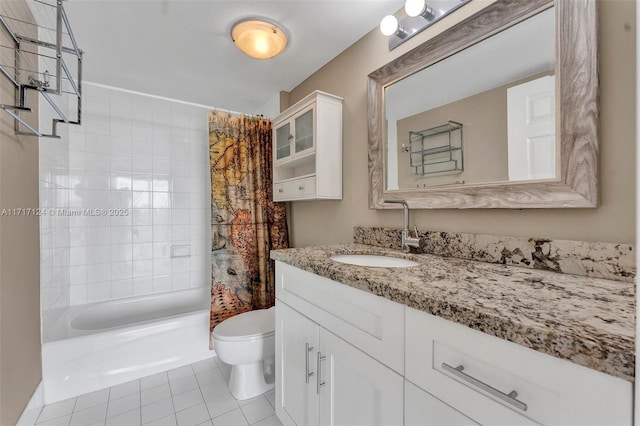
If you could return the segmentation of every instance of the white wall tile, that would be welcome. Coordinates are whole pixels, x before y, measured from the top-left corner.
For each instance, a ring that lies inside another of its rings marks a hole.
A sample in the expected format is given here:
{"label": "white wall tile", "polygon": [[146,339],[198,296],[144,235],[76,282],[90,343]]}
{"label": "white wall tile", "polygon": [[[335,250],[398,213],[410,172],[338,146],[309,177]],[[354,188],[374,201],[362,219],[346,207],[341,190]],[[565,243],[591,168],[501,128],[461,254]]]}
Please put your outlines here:
{"label": "white wall tile", "polygon": [[111,295],[110,286],[110,282],[106,281],[107,282],[102,282],[90,283],[87,285],[88,291],[87,298],[87,302],[94,302],[106,300],[110,299]]}
{"label": "white wall tile", "polygon": [[[43,310],[47,308],[205,285],[209,283],[208,268],[209,202],[209,182],[207,118],[206,111],[200,108],[87,84],[85,90],[83,126],[71,126],[66,137],[58,144],[40,144],[40,207],[53,207],[70,210],[93,209],[120,209],[120,214],[41,217],[41,281]],[[171,240],[183,244],[191,244],[192,258],[170,259]]]}
{"label": "white wall tile", "polygon": [[[157,292],[163,292],[171,290],[171,278],[169,273],[162,275],[154,275],[153,282],[153,289],[154,293]],[[154,266],[154,274],[156,274],[155,265]]]}
{"label": "white wall tile", "polygon": [[153,162],[152,158],[149,153],[148,156],[142,156],[138,155],[134,152],[132,160],[132,173],[139,174],[151,174],[153,171]]}
{"label": "white wall tile", "polygon": [[133,260],[133,248],[132,244],[113,244],[110,246],[111,254],[111,259],[110,257],[111,262],[120,262],[129,261]]}
{"label": "white wall tile", "polygon": [[110,186],[112,190],[121,191],[125,190],[132,191],[132,178],[131,174],[125,173],[120,173],[112,172],[110,178],[111,185]]}
{"label": "white wall tile", "polygon": [[142,225],[140,226],[153,225],[153,209],[133,209],[133,225],[135,226]]}
{"label": "white wall tile", "polygon": [[86,253],[87,264],[92,265],[97,264],[106,263],[110,262],[110,245],[98,245],[94,246],[88,246],[84,248]]}
{"label": "white wall tile", "polygon": [[153,174],[160,175],[169,176],[171,173],[171,163],[170,159],[166,158],[159,158],[153,157]]}
{"label": "white wall tile", "polygon": [[111,227],[111,245],[118,244],[132,244],[132,234],[133,232],[132,227]]}
{"label": "white wall tile", "polygon": [[152,226],[137,226],[137,225],[133,227],[132,234],[132,239],[133,243],[149,243],[153,241],[153,230]]}
{"label": "white wall tile", "polygon": [[171,209],[165,208],[166,209],[159,208],[161,209],[153,209],[153,226],[162,225],[171,225]]}
{"label": "white wall tile", "polygon": [[133,268],[132,261],[112,262],[110,263],[111,267],[110,275],[112,280],[120,280],[125,279],[132,278]]}
{"label": "white wall tile", "polygon": [[133,260],[133,277],[148,277],[152,276],[154,271],[153,266],[153,260]]}
{"label": "white wall tile", "polygon": [[143,132],[139,129],[140,133],[137,133],[135,124],[132,133],[132,149],[131,153],[135,156],[139,156],[150,159],[152,157],[153,149],[152,137],[150,133]]}
{"label": "white wall tile", "polygon": [[133,278],[133,291],[134,295],[140,295],[149,294],[153,292],[153,281],[154,283],[153,277],[142,277],[138,278]]}
{"label": "white wall tile", "polygon": [[125,279],[123,280],[115,280],[111,281],[111,293],[110,297],[114,299],[129,297],[133,296],[133,279]]}
{"label": "white wall tile", "polygon": [[[119,149],[123,149],[130,152],[131,148],[130,141],[132,132],[131,121],[127,119],[117,118],[110,118],[110,135],[112,138],[112,152],[120,152]],[[119,141],[114,140],[113,138],[119,139]]]}
{"label": "white wall tile", "polygon": [[[132,245],[132,256],[134,261],[139,260],[148,260],[153,259],[153,243],[149,242],[147,243],[137,243]],[[134,267],[135,269],[135,264]]]}
{"label": "white wall tile", "polygon": [[88,283],[104,282],[110,280],[110,263],[100,263],[88,265]]}

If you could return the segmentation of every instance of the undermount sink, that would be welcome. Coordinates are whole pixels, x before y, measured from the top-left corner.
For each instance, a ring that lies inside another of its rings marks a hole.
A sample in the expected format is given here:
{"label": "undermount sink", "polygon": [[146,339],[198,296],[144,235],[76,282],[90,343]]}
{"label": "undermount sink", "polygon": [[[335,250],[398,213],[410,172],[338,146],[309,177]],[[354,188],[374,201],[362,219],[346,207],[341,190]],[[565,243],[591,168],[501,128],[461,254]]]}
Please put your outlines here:
{"label": "undermount sink", "polygon": [[330,257],[330,259],[338,262],[360,266],[377,267],[393,267],[402,268],[416,266],[420,265],[418,263],[407,259],[382,255],[360,254],[347,254],[343,255],[334,255]]}

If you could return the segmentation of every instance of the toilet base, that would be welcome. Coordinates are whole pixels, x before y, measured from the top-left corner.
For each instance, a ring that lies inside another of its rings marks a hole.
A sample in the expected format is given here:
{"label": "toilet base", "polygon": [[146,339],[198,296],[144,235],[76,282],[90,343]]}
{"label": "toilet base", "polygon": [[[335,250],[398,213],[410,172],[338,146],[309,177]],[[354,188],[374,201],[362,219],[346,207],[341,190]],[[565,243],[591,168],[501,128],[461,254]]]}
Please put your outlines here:
{"label": "toilet base", "polygon": [[233,397],[238,400],[246,400],[263,394],[274,388],[275,384],[273,372],[267,367],[267,371],[270,375],[269,380],[265,380],[265,368],[263,368],[263,360],[252,364],[232,365],[228,387]]}

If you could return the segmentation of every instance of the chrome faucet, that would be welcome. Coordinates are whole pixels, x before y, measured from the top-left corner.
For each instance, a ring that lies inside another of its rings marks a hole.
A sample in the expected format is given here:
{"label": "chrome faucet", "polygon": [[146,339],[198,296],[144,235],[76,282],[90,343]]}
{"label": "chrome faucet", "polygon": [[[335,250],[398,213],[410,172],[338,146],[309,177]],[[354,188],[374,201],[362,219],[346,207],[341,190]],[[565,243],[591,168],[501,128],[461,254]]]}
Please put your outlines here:
{"label": "chrome faucet", "polygon": [[409,225],[409,208],[408,203],[404,200],[387,199],[383,199],[382,202],[387,203],[401,204],[404,209],[404,226],[402,232],[401,251],[405,253],[409,252],[409,247],[419,247],[419,243],[420,239],[418,233],[417,227],[414,225],[415,238],[410,236]]}

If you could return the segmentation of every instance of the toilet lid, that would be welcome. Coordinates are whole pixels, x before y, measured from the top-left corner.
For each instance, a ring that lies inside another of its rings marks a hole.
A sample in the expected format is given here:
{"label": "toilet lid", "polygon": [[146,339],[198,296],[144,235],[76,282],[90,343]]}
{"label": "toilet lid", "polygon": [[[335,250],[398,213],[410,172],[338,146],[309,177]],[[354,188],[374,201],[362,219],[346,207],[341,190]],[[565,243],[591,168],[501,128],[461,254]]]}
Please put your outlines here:
{"label": "toilet lid", "polygon": [[214,339],[229,340],[248,339],[273,334],[275,331],[275,307],[267,309],[255,310],[236,315],[225,320],[215,327],[213,334]]}

